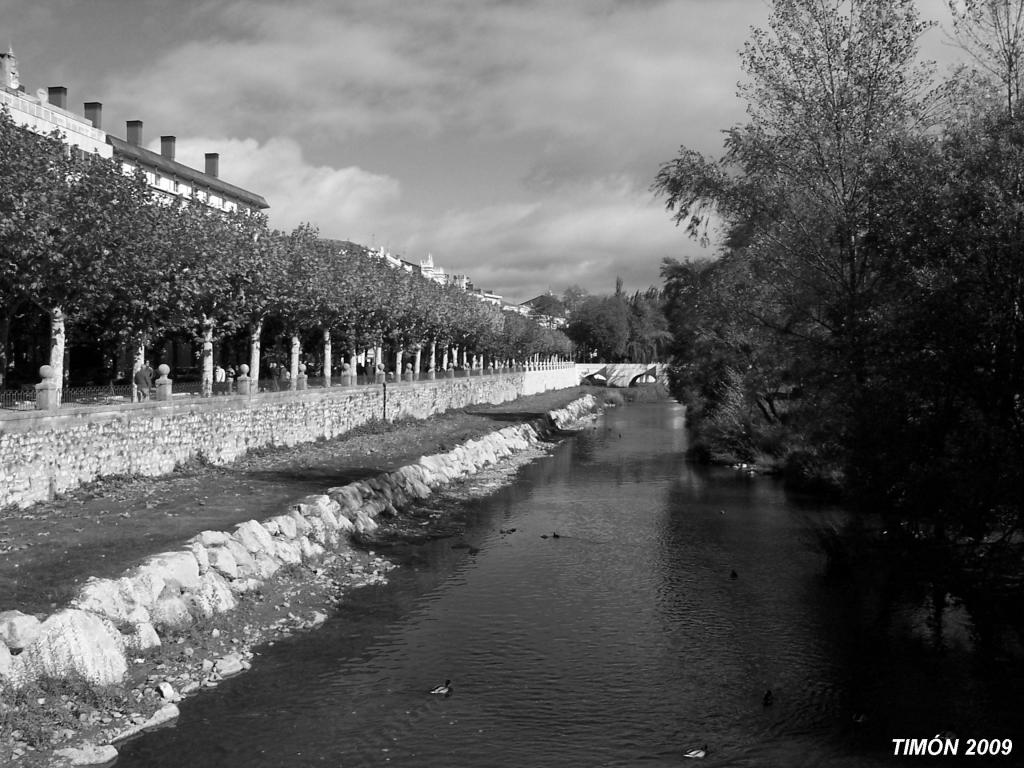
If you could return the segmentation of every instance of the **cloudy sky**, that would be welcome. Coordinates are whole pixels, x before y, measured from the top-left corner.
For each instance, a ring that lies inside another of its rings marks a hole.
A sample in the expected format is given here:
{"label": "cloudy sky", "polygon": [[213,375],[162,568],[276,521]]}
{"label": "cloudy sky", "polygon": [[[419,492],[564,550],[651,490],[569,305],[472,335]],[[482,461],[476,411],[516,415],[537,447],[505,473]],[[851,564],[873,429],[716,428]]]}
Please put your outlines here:
{"label": "cloudy sky", "polygon": [[[25,89],[66,85],[69,108],[80,113],[85,101],[103,102],[103,129],[124,138],[126,120],[143,120],[145,144],[158,152],[160,135],[176,135],[178,161],[202,169],[204,152],[220,152],[220,177],[267,198],[271,225],[284,230],[309,221],[324,235],[384,248],[415,262],[429,254],[449,272],[469,274],[477,287],[496,291],[513,303],[575,284],[595,293],[611,293],[618,275],[630,291],[657,284],[661,258],[713,256],[678,230],[649,187],[660,165],[673,158],[681,144],[715,154],[721,147],[721,129],[744,119],[735,84],[742,78],[737,54],[753,25],[764,26],[769,12],[765,0],[291,0],[0,0],[0,45],[14,47]],[[944,0],[919,0],[924,16],[941,20]],[[925,42],[931,58],[948,56],[936,31]]]}

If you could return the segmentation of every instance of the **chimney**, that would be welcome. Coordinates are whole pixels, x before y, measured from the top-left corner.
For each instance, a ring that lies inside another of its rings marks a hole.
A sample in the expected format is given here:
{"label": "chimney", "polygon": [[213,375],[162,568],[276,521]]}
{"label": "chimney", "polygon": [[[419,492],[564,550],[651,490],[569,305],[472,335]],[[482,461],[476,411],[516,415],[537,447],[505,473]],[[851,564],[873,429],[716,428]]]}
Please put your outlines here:
{"label": "chimney", "polygon": [[142,142],[142,136],[143,122],[140,120],[131,120],[127,122],[127,133],[126,137],[128,143],[141,146]]}
{"label": "chimney", "polygon": [[84,104],[84,116],[91,121],[94,128],[101,129],[102,115],[102,103],[98,102],[88,102]]}
{"label": "chimney", "polygon": [[161,155],[170,160],[175,160],[175,143],[176,139],[175,136],[161,136]]}
{"label": "chimney", "polygon": [[205,153],[205,174],[217,178],[219,174],[219,153]]}
{"label": "chimney", "polygon": [[47,99],[49,103],[62,109],[66,109],[67,99],[67,88],[62,86],[50,86],[48,89],[48,95]]}

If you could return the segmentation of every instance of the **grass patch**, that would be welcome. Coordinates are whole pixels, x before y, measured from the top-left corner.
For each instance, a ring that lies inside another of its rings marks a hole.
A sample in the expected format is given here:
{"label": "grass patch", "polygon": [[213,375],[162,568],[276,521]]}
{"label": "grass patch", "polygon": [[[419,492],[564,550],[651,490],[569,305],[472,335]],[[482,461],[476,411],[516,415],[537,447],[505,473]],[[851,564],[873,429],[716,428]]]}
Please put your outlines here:
{"label": "grass patch", "polygon": [[48,746],[62,739],[65,731],[77,730],[95,713],[123,707],[128,699],[125,686],[98,686],[78,675],[64,679],[40,678],[17,690],[7,689],[0,691],[0,741],[21,741],[35,748]]}

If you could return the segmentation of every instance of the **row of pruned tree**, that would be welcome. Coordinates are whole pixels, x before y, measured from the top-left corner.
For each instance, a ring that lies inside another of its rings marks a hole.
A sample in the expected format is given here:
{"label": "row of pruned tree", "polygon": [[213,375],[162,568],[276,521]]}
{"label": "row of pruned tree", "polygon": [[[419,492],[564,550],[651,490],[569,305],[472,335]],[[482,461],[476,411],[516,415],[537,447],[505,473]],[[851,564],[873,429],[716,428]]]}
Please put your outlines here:
{"label": "row of pruned tree", "polygon": [[322,240],[313,226],[303,225],[291,232],[271,230],[262,214],[218,212],[198,201],[156,197],[141,175],[126,176],[116,163],[73,151],[55,135],[40,136],[16,126],[5,112],[0,114],[0,376],[7,370],[10,322],[26,307],[35,307],[50,316],[50,365],[61,382],[67,338],[112,349],[129,347],[137,350],[136,365],[140,364],[143,349],[161,339],[182,335],[203,343],[203,381],[212,381],[212,345],[215,340],[247,333],[251,340],[250,376],[259,377],[261,328],[272,318],[292,342],[292,369],[298,368],[298,341],[316,330],[322,331],[324,371],[331,373],[331,338],[339,340],[351,357],[359,350],[386,345],[399,354],[429,343],[445,351],[451,346],[499,361],[569,355],[568,339],[523,317],[505,312],[462,291],[386,265],[359,245]]}
{"label": "row of pruned tree", "polygon": [[711,159],[684,147],[677,158],[663,167],[655,182],[678,222],[699,238],[717,224],[727,233],[721,257],[713,263],[666,262],[663,272],[674,340],[672,379],[707,455],[731,459],[776,461],[803,478],[826,478],[850,491],[869,508],[890,511],[952,538],[1021,530],[1024,525],[1024,126],[1020,113],[1024,34],[1024,4],[1017,0],[976,0],[950,4],[957,24],[951,34],[969,51],[973,64],[941,78],[917,57],[918,40],[926,28],[912,0],[775,0],[768,30],[756,30],[741,55],[748,79],[742,90],[750,119],[728,130],[724,156]]}

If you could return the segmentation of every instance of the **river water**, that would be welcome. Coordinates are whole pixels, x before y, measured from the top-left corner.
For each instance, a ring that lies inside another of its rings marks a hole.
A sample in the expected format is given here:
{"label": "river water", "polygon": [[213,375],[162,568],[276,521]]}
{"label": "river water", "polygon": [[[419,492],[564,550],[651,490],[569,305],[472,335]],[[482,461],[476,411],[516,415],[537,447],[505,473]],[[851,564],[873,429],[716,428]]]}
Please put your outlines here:
{"label": "river water", "polygon": [[[825,575],[824,560],[808,530],[823,521],[841,521],[842,511],[790,500],[775,480],[686,464],[683,410],[671,404],[647,404],[610,411],[598,424],[522,470],[516,483],[474,504],[463,547],[449,538],[410,548],[387,585],[352,591],[342,611],[319,630],[261,649],[252,670],[184,703],[178,724],[123,745],[117,768],[173,766],[344,766],[473,767],[678,766],[686,749],[707,744],[706,766],[869,766],[963,764],[967,738],[1015,738],[1024,719],[1020,696],[998,675],[973,663],[968,622],[954,611],[937,637],[919,604],[898,605],[881,626],[861,595]],[[892,739],[930,737],[951,727],[960,739],[958,758],[895,757]],[[970,758],[969,763],[1024,764],[1017,753],[994,760]],[[450,677],[452,696],[431,696],[428,689]]]}

